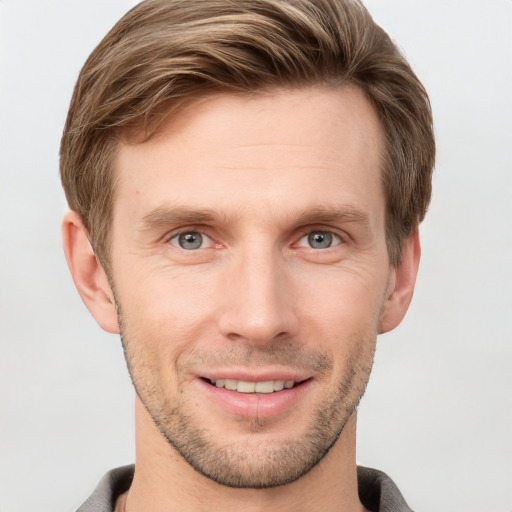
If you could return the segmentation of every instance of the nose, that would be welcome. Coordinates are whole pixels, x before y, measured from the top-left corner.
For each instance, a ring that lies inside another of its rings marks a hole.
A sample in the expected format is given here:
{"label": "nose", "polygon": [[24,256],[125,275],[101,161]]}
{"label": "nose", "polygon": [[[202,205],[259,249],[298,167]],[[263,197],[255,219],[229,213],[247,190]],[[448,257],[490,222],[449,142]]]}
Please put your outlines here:
{"label": "nose", "polygon": [[286,263],[270,248],[260,247],[256,249],[253,244],[252,250],[242,253],[231,262],[229,271],[227,271],[222,296],[219,327],[224,336],[234,341],[241,340],[251,344],[264,345],[277,339],[294,337],[297,333],[298,325],[298,319],[294,306],[293,279],[286,267]]}

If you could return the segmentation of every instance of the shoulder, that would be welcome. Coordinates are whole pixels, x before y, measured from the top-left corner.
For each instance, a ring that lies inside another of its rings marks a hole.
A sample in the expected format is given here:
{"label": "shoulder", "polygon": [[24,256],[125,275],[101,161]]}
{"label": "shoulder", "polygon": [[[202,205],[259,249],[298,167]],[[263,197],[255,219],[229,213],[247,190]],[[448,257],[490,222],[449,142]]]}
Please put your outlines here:
{"label": "shoulder", "polygon": [[130,487],[133,478],[134,470],[134,465],[129,465],[114,469],[105,474],[92,494],[76,512],[113,512],[115,508],[115,504],[118,497]]}
{"label": "shoulder", "polygon": [[396,485],[388,475],[381,471],[365,467],[358,466],[358,490],[360,499],[364,506],[373,512],[412,512],[412,510],[407,504],[401,493]]}

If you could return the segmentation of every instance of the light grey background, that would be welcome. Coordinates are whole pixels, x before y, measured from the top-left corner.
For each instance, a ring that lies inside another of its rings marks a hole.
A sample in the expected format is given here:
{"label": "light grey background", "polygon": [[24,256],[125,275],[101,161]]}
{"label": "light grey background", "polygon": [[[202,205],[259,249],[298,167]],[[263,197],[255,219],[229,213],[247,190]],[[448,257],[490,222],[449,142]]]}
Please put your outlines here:
{"label": "light grey background", "polygon": [[[374,372],[359,414],[358,463],[383,469],[394,478],[415,511],[512,511],[512,76],[512,2],[508,0],[370,0],[365,2],[377,20],[400,44],[432,97],[439,153],[431,209],[422,229],[423,257],[413,305],[402,327],[380,339]],[[110,27],[135,2],[130,0],[82,1],[0,0],[0,334],[1,338],[0,481],[0,512],[73,511],[90,493],[105,470],[133,461],[133,394],[117,337],[102,333],[82,305],[70,279],[61,250],[59,221],[66,207],[58,178],[58,144],[74,82],[86,57]]]}

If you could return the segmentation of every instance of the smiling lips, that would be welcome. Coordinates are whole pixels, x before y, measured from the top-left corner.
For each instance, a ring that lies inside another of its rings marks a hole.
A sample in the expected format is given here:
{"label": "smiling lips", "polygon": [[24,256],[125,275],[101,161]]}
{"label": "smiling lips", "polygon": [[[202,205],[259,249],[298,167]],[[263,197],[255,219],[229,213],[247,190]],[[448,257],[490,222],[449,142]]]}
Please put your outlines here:
{"label": "smiling lips", "polygon": [[236,391],[240,393],[258,393],[267,394],[283,390],[284,389],[290,389],[295,385],[295,381],[291,380],[274,380],[253,382],[231,379],[218,379],[209,381],[218,388],[225,388],[232,391]]}
{"label": "smiling lips", "polygon": [[255,418],[271,418],[296,409],[301,399],[311,386],[314,378],[306,376],[295,376],[294,381],[292,375],[286,372],[288,375],[280,375],[273,379],[268,375],[260,376],[260,380],[248,380],[229,378],[225,375],[219,376],[203,376],[196,381],[212,402],[226,411],[238,417]]}

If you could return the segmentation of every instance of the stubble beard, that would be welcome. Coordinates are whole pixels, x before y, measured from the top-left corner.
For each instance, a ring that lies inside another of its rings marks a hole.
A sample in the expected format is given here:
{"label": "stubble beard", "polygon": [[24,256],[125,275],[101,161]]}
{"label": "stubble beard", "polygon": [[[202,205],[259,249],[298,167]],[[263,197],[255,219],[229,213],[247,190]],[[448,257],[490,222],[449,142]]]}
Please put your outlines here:
{"label": "stubble beard", "polygon": [[[144,359],[144,352],[131,349],[145,346],[141,339],[129,339],[119,311],[121,336],[129,373],[138,396],[164,438],[196,471],[221,485],[237,488],[265,488],[281,486],[295,481],[307,473],[323,459],[339,438],[348,420],[356,409],[364,393],[372,367],[375,348],[375,338],[360,340],[355,345],[358,349],[347,362],[344,372],[330,396],[316,406],[303,433],[299,438],[282,441],[260,443],[257,437],[259,433],[265,432],[271,420],[259,419],[245,419],[247,432],[254,434],[254,443],[228,443],[229,431],[220,443],[207,428],[191,415],[179,385],[174,398],[168,396],[158,379],[156,369]],[[278,349],[263,350],[246,347],[244,355],[237,358],[237,362],[251,360],[274,362],[286,363],[286,346],[293,347],[293,343],[281,342],[276,345]],[[303,360],[315,361],[312,365],[321,370],[321,375],[327,381],[334,365],[325,355],[309,351],[307,356],[301,356]]]}

